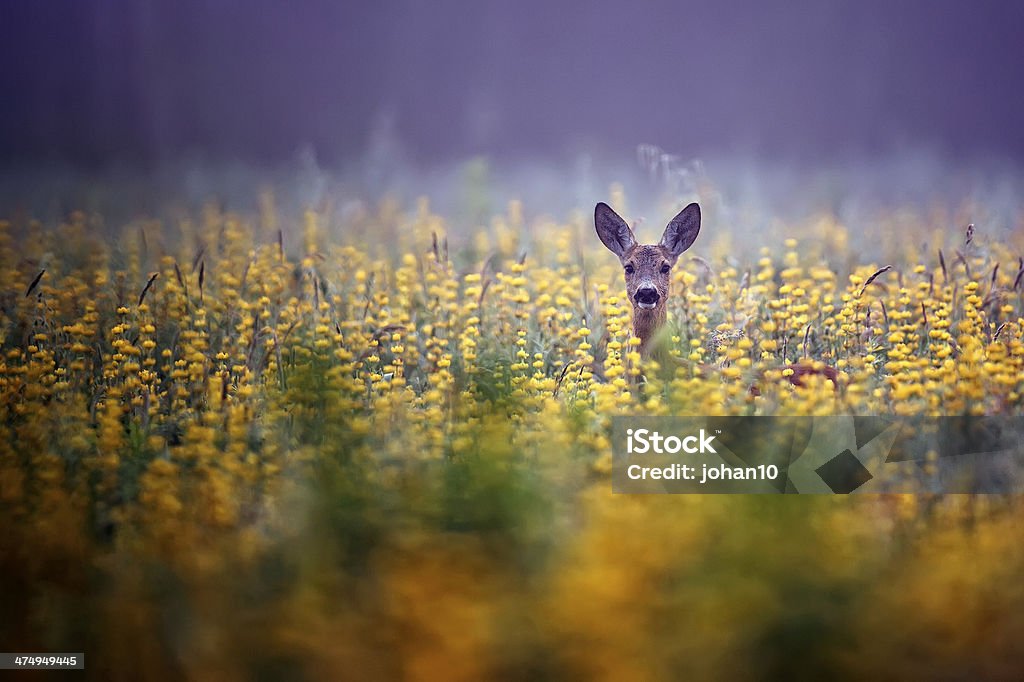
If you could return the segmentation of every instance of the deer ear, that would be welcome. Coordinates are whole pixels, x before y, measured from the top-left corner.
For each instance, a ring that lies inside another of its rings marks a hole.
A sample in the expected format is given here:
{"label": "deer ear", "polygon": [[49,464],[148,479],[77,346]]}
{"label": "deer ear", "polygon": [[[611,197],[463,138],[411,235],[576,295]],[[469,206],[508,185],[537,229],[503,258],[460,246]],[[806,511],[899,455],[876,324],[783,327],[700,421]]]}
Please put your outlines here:
{"label": "deer ear", "polygon": [[699,205],[695,203],[691,203],[669,222],[659,244],[669,251],[673,258],[676,258],[690,247],[698,235],[700,227],[701,217]]}
{"label": "deer ear", "polygon": [[597,233],[603,244],[618,257],[622,258],[636,243],[633,233],[623,219],[605,203],[601,202],[595,206],[595,225]]}

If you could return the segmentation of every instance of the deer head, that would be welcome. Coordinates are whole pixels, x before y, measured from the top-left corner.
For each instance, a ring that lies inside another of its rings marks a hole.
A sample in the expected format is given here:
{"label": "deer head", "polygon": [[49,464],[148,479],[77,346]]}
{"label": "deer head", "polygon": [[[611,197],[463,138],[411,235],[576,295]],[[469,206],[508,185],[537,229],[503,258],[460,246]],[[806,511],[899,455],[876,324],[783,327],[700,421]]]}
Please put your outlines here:
{"label": "deer head", "polygon": [[701,217],[699,205],[692,202],[669,222],[659,243],[650,245],[638,244],[632,231],[623,219],[603,201],[595,206],[595,225],[597,233],[603,244],[618,257],[624,269],[628,297],[633,307],[633,334],[641,339],[641,350],[646,351],[650,340],[666,320],[666,305],[671,277],[671,271],[679,256],[691,246],[699,233]]}

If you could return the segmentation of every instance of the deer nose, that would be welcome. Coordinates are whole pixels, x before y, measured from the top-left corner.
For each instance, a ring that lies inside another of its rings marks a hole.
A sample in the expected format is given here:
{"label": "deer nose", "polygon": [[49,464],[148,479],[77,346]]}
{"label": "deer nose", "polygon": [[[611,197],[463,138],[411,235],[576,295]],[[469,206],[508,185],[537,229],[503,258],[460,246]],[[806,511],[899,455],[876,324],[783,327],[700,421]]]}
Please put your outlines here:
{"label": "deer nose", "polygon": [[645,306],[652,306],[658,303],[660,296],[656,288],[648,286],[638,289],[635,295],[635,299],[638,304]]}

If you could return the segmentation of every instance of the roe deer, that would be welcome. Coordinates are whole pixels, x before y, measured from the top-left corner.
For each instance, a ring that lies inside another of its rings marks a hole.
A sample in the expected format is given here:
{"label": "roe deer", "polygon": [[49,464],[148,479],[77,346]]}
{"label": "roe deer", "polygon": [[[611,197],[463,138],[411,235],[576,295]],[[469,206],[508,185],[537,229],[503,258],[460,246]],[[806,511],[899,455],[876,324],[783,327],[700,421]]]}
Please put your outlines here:
{"label": "roe deer", "polygon": [[[655,350],[653,340],[667,319],[666,303],[669,293],[672,269],[681,254],[690,248],[700,233],[701,213],[698,203],[690,203],[669,222],[658,244],[639,244],[627,223],[607,204],[600,202],[595,206],[595,228],[602,243],[619,258],[624,270],[628,298],[633,308],[632,323],[634,336],[640,339],[641,356],[650,357]],[[787,378],[794,385],[803,386],[803,378],[809,375],[823,375],[836,385],[838,373],[834,368],[826,366],[819,368],[807,363],[798,363],[785,366],[793,371]],[[753,395],[760,395],[758,387],[754,385],[749,388]]]}
{"label": "roe deer", "polygon": [[692,245],[699,233],[701,218],[699,204],[691,203],[669,222],[659,243],[654,245],[638,244],[632,231],[623,219],[603,201],[595,206],[595,224],[597,233],[603,244],[618,257],[624,268],[628,299],[633,307],[632,321],[634,335],[641,340],[641,354],[648,355],[652,338],[666,321],[666,303],[669,292],[671,270],[680,255]]}

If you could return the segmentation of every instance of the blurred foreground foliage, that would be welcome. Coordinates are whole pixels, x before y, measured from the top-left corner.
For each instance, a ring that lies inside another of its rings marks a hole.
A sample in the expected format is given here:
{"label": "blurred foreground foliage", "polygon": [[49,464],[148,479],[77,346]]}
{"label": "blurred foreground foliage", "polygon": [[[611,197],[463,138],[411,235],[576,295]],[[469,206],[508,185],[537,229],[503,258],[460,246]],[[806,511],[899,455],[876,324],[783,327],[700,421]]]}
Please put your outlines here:
{"label": "blurred foreground foliage", "polygon": [[[668,345],[683,363],[672,372],[658,371],[637,355],[617,263],[601,250],[585,216],[528,223],[516,203],[468,239],[455,240],[425,201],[407,213],[390,204],[345,214],[310,211],[298,222],[279,215],[268,194],[257,217],[225,213],[215,207],[168,222],[140,220],[112,232],[81,212],[59,225],[0,223],[0,641],[8,651],[86,651],[88,676],[98,679],[630,679],[1011,678],[1023,668],[1024,559],[1017,533],[1024,516],[1020,500],[972,496],[813,497],[613,496],[610,491],[609,416],[622,414],[1019,414],[1024,331],[1020,247],[946,229],[955,219],[898,217],[899,239],[881,236],[887,263],[861,263],[859,238],[828,215],[736,248],[729,225],[706,226],[692,258],[677,266]],[[784,365],[800,359],[839,367],[839,388],[813,377],[797,388],[783,378]]]}

